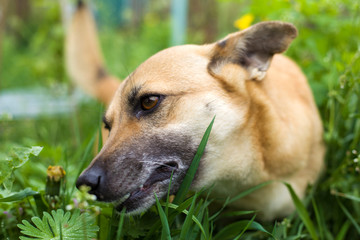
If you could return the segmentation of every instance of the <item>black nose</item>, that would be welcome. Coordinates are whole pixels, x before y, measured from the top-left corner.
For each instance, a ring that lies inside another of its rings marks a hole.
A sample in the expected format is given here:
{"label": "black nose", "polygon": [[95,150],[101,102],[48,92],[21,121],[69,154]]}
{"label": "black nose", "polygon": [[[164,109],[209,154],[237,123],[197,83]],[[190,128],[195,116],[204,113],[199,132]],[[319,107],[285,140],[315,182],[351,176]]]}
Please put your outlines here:
{"label": "black nose", "polygon": [[102,183],[104,180],[104,170],[100,167],[96,165],[94,165],[88,169],[81,174],[77,180],[76,185],[78,189],[83,185],[89,186],[92,189],[90,189],[89,193],[94,194],[99,198],[98,193]]}

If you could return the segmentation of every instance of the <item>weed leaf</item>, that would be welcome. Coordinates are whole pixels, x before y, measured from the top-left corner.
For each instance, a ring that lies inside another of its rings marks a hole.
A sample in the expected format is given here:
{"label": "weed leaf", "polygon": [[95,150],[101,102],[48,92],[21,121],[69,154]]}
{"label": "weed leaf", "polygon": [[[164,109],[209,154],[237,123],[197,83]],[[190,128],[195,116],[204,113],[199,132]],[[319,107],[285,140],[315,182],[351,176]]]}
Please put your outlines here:
{"label": "weed leaf", "polygon": [[3,198],[0,199],[0,202],[9,202],[20,201],[24,199],[29,196],[34,196],[32,195],[40,194],[38,192],[34,191],[29,188],[27,188],[10,196]]}
{"label": "weed leaf", "polygon": [[[56,211],[52,210],[51,215],[45,211],[43,214],[43,218],[41,219],[38,217],[33,217],[32,220],[35,226],[31,225],[28,221],[24,220],[22,222],[23,224],[16,225],[21,229],[21,233],[30,237],[35,237],[39,239],[75,239],[73,240],[82,239],[91,239],[96,238],[96,233],[99,229],[95,224],[94,219],[87,213],[80,214],[80,210],[76,210],[72,217],[70,212],[65,213],[61,208]],[[28,239],[30,238],[21,235],[20,239]]]}

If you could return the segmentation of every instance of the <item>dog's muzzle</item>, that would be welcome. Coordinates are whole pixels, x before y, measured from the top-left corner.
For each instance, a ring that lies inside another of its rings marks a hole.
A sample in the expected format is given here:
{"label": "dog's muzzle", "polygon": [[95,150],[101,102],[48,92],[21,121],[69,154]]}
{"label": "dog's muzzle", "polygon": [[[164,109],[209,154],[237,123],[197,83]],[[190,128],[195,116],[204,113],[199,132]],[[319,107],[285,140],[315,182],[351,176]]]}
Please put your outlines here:
{"label": "dog's muzzle", "polygon": [[97,200],[103,201],[107,199],[112,196],[108,196],[108,194],[104,194],[104,190],[107,188],[106,185],[106,172],[103,167],[95,164],[94,165],[82,173],[79,177],[76,182],[76,186],[79,190],[81,188],[80,187],[84,185],[90,187],[89,193],[97,196]]}
{"label": "dog's muzzle", "polygon": [[[121,170],[117,172],[115,177],[113,171],[107,171],[103,165],[97,162],[82,173],[76,183],[76,187],[79,188],[84,185],[90,187],[89,193],[95,195],[99,201],[114,202],[118,211],[125,207],[129,213],[142,207],[142,203],[146,203],[148,198],[153,198],[154,191],[156,192],[160,189],[165,192],[168,187],[168,183],[172,174],[175,174],[179,167],[178,163],[174,161],[169,161],[156,166],[146,174],[142,172],[131,171],[124,174]],[[112,173],[110,177],[110,172]]]}

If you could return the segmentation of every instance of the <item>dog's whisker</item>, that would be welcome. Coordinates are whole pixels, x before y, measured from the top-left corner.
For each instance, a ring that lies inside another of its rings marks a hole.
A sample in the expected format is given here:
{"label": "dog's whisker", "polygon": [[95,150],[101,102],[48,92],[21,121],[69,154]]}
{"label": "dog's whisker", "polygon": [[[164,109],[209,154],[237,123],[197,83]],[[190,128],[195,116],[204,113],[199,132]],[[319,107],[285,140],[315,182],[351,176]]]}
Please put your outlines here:
{"label": "dog's whisker", "polygon": [[154,164],[162,166],[173,167],[173,166],[168,165],[168,164],[160,162],[149,161],[143,160],[145,161],[138,161],[142,163],[147,163]]}

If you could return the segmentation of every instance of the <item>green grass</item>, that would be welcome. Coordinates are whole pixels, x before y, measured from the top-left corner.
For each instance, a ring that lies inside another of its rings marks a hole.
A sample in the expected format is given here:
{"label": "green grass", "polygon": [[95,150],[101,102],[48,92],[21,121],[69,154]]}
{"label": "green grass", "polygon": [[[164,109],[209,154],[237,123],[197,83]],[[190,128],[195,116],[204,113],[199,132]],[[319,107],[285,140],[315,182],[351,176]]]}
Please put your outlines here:
{"label": "green grass", "polygon": [[[42,150],[38,157],[32,156],[29,161],[9,175],[8,181],[0,186],[0,197],[11,197],[15,201],[0,202],[0,239],[18,239],[21,234],[17,224],[41,214],[43,210],[50,212],[55,208],[74,213],[75,209],[85,210],[99,227],[98,239],[168,239],[169,235],[175,239],[357,239],[360,234],[360,90],[360,6],[358,2],[349,0],[291,1],[276,0],[272,1],[259,0],[251,1],[216,1],[214,5],[219,11],[219,38],[230,32],[237,31],[232,26],[232,21],[247,13],[253,13],[256,22],[263,20],[285,20],[293,23],[299,28],[299,35],[286,54],[294,59],[301,67],[309,79],[324,125],[324,137],[327,147],[326,168],[318,184],[309,187],[306,199],[302,201],[289,189],[297,209],[295,213],[282,220],[270,223],[257,222],[255,211],[228,211],[226,205],[269,183],[264,183],[225,201],[218,211],[210,211],[209,206],[213,201],[209,196],[211,189],[204,189],[199,193],[188,192],[186,186],[176,201],[170,203],[168,199],[160,200],[143,215],[130,217],[114,213],[112,206],[96,202],[85,192],[77,191],[74,186],[76,178],[94,155],[92,147],[99,129],[103,107],[93,100],[78,106],[75,112],[60,116],[42,116],[36,119],[14,119],[0,118],[0,150],[1,164],[14,157],[12,148],[20,146],[43,146]],[[34,0],[39,6],[47,4],[51,9],[35,16],[30,22],[11,27],[20,29],[24,37],[18,39],[12,33],[4,36],[2,48],[3,63],[0,71],[1,89],[30,87],[37,85],[55,88],[58,82],[71,86],[61,64],[63,60],[62,47],[64,34],[60,24],[58,5],[41,0]],[[140,29],[118,30],[104,27],[101,33],[101,41],[110,71],[123,79],[149,56],[168,46],[169,34],[169,21],[167,17],[158,18],[151,11]],[[67,173],[62,182],[59,198],[45,198],[47,165],[62,165]],[[202,36],[197,29],[190,29],[188,39],[189,43],[202,43]],[[233,217],[241,218],[226,224],[222,223]]]}

